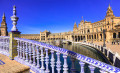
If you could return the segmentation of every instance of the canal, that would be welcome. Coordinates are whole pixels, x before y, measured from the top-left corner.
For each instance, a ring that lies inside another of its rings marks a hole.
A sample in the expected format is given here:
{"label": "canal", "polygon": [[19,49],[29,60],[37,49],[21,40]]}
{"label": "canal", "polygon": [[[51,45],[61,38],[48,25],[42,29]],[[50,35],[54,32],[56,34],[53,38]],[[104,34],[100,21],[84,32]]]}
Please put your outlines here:
{"label": "canal", "polygon": [[[89,57],[96,59],[103,62],[107,63],[105,59],[100,55],[101,54],[97,52],[99,51],[95,50],[96,49],[85,45],[77,44],[72,45],[62,44],[64,45],[60,48],[64,48],[75,52]],[[76,72],[74,73],[80,73],[80,66],[79,61],[74,59],[75,60],[74,65],[75,63],[75,70]],[[69,73],[71,73],[72,62],[70,57],[67,57],[67,59],[68,69]],[[64,61],[62,53],[60,56],[61,64],[61,73],[63,73],[63,67]],[[85,64],[84,69],[85,73],[90,73],[90,69],[88,68],[88,64]],[[100,73],[99,70],[99,68],[95,68],[95,73]],[[54,52],[55,62],[57,61],[57,57]],[[49,64],[50,73],[52,73],[51,68],[51,67]],[[56,67],[55,65],[55,73],[57,73]],[[52,54],[49,54],[50,59],[52,57],[50,55]],[[56,63],[54,64],[56,65]]]}

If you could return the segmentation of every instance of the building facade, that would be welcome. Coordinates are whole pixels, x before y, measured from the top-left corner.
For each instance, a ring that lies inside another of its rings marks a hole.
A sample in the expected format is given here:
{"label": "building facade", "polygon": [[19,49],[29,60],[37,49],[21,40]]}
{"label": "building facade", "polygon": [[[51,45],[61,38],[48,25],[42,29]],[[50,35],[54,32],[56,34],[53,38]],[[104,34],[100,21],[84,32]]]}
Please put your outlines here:
{"label": "building facade", "polygon": [[76,21],[74,24],[73,31],[71,32],[55,33],[51,33],[46,30],[44,32],[40,32],[40,34],[39,41],[44,42],[52,41],[61,39],[64,40],[68,40],[76,42],[86,41],[89,42],[93,42],[98,41],[96,42],[103,41],[103,28],[105,31],[105,41],[107,42],[118,41],[120,38],[120,17],[116,17],[113,12],[112,7],[111,9],[110,4],[107,9],[106,15],[104,19],[93,23],[87,21],[81,20],[81,21],[78,25],[77,27]]}
{"label": "building facade", "polygon": [[106,42],[118,41],[120,37],[120,28],[119,30],[120,26],[120,17],[116,17],[113,13],[112,8],[111,10],[110,4],[107,10],[106,15],[104,19],[93,23],[82,20],[80,23],[79,25],[78,23],[78,28],[75,22],[73,30],[74,33],[73,38],[74,41],[92,41],[90,42],[99,41],[103,41],[103,28],[105,31],[105,36]]}

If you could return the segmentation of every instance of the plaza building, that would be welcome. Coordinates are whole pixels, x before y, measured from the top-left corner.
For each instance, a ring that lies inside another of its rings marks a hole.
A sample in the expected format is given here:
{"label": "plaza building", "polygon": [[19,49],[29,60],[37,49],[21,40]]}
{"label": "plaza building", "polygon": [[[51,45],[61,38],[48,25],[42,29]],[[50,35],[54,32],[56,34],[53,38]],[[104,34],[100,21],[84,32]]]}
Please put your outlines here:
{"label": "plaza building", "polygon": [[[120,17],[116,17],[114,14],[112,9],[110,5],[109,5],[107,9],[107,11],[104,19],[93,23],[87,21],[81,20],[81,21],[78,25],[77,27],[76,21],[74,24],[73,31],[66,32],[60,33],[50,33],[50,32],[46,30],[42,32],[39,33],[41,34],[21,34],[21,38],[24,38],[33,40],[37,40],[41,42],[50,42],[56,40],[67,40],[77,42],[87,41],[88,42],[93,42],[97,41],[98,42],[103,41],[103,28],[105,31],[105,41],[108,42],[118,41],[120,38]],[[2,32],[4,33],[7,31]],[[4,30],[6,29],[5,27]]]}
{"label": "plaza building", "polygon": [[120,28],[119,30],[120,26],[120,17],[116,17],[113,13],[113,11],[110,6],[109,4],[109,7],[107,9],[106,15],[104,19],[93,23],[86,21],[82,20],[80,23],[79,25],[78,23],[78,28],[75,22],[73,30],[74,35],[71,36],[73,36],[73,40],[76,41],[84,41],[82,40],[86,41],[91,42],[89,41],[93,42],[96,41],[100,42],[98,41],[103,41],[103,28],[105,31],[105,38],[106,40],[104,41],[108,42],[117,41],[120,39]]}
{"label": "plaza building", "polygon": [[[105,38],[106,40],[104,41],[108,42],[117,41],[120,39],[120,28],[119,30],[120,26],[120,17],[116,17],[113,13],[113,11],[111,7],[110,8],[110,4],[109,7],[107,9],[106,15],[104,19],[93,23],[87,21],[81,20],[81,21],[78,25],[78,27],[75,21],[74,25],[73,30],[72,32],[56,33],[48,34],[46,35],[44,40],[47,41],[52,40],[56,40],[61,39],[73,41],[77,42],[84,41],[91,42],[98,41],[96,42],[103,41],[103,28],[105,31]],[[44,37],[40,35],[40,41],[42,41],[41,38]],[[44,31],[45,32],[40,32],[40,34],[42,34],[46,32]]]}

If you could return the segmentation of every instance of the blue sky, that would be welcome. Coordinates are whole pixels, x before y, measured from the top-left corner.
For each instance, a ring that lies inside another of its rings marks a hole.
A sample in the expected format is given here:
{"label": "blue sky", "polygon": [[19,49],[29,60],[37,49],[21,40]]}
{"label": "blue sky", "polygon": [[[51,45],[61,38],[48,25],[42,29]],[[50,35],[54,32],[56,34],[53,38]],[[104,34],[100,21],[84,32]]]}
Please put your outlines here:
{"label": "blue sky", "polygon": [[109,2],[115,15],[116,16],[120,16],[120,0],[0,0],[0,21],[1,23],[2,19],[3,12],[5,12],[7,25],[8,25],[8,30],[10,33],[12,26],[12,22],[10,18],[12,15],[13,4],[14,5],[16,5],[17,13],[17,15],[19,18],[17,26],[18,30],[24,34],[39,34],[41,30],[42,31],[47,30],[53,32],[51,33],[55,33],[71,31],[73,30],[74,23],[75,21],[78,25],[79,24],[83,15],[83,19],[87,21],[95,22],[101,20],[105,18],[106,12],[109,4]]}

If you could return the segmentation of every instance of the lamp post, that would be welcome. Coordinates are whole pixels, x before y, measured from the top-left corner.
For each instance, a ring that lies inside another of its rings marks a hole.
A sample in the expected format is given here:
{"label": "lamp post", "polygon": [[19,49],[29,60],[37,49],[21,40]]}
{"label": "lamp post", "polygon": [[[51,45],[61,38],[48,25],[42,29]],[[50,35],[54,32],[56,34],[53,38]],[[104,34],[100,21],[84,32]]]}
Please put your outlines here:
{"label": "lamp post", "polygon": [[106,47],[105,40],[105,31],[107,30],[103,29],[103,47]]}

